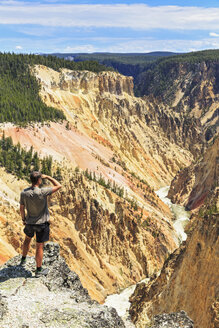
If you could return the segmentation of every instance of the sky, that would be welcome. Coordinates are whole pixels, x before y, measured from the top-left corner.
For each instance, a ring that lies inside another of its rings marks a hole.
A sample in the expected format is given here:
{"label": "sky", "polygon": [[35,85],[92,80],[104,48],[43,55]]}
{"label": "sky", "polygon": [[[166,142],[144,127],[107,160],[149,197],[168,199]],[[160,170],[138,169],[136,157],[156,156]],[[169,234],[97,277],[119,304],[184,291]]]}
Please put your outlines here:
{"label": "sky", "polygon": [[219,0],[186,0],[182,1],[176,0],[114,0],[93,0],[89,1],[83,0],[29,0],[25,1],[0,0],[0,52],[31,53],[52,53],[56,52],[67,53],[90,53],[94,52],[139,53],[158,51],[187,52],[206,49],[219,49]]}

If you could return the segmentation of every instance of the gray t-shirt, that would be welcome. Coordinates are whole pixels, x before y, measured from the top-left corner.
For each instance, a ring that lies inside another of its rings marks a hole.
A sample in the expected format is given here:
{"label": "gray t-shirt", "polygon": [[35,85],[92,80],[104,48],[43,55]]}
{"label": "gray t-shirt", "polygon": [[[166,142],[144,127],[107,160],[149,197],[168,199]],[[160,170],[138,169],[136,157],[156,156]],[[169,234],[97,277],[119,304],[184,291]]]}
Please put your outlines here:
{"label": "gray t-shirt", "polygon": [[32,187],[32,186],[23,190],[20,195],[20,203],[21,205],[25,205],[26,211],[27,209],[26,223],[29,224],[41,224],[47,221],[49,221],[49,214],[47,200],[47,195],[51,195],[53,187],[45,187],[41,188],[37,187]]}

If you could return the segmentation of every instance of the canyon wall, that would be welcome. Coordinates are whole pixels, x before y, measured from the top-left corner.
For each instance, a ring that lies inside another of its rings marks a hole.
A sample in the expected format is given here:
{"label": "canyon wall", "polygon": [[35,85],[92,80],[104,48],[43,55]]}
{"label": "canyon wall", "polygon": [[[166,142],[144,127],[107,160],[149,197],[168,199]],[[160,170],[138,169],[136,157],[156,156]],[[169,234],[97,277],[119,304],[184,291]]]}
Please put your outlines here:
{"label": "canyon wall", "polygon": [[[167,313],[182,310],[186,311],[190,317],[195,323],[195,327],[200,328],[217,328],[219,323],[218,316],[219,305],[218,282],[219,263],[218,258],[218,238],[219,220],[218,211],[219,207],[218,196],[218,190],[210,206],[203,217],[194,217],[187,230],[188,234],[188,239],[169,258],[165,263],[159,276],[151,280],[148,285],[144,284],[139,284],[131,298],[132,305],[130,311],[133,320],[136,324],[136,327],[144,327],[153,315],[165,312]],[[211,206],[214,206],[217,198],[217,210],[211,211]]]}
{"label": "canyon wall", "polygon": [[213,143],[207,150],[204,155],[191,165],[181,170],[175,177],[172,181],[168,195],[172,202],[181,204],[186,206],[189,210],[194,209],[198,207],[203,204],[209,192],[217,186],[219,186],[219,137],[216,137]]}
{"label": "canyon wall", "polygon": [[218,72],[219,68],[217,59],[207,58],[209,55],[200,54],[200,58],[198,60],[199,53],[195,53],[193,57],[192,54],[188,54],[179,58],[178,56],[162,60],[154,65],[151,69],[141,74],[137,79],[136,88],[140,93],[141,95],[152,96],[156,98],[159,103],[163,103],[165,107],[169,107],[172,111],[180,113],[184,117],[191,120],[195,118],[199,120],[203,128],[203,134],[208,142],[210,140],[219,132],[219,85]]}
{"label": "canyon wall", "polygon": [[[219,323],[218,317],[219,303],[218,285],[219,271],[218,250],[219,210],[218,167],[218,138],[213,145],[206,152],[201,160],[198,164],[185,169],[174,179],[170,193],[177,200],[182,199],[191,208],[196,208],[189,223],[186,227],[187,239],[165,262],[160,274],[151,278],[148,284],[144,283],[137,285],[136,289],[131,298],[131,304],[130,312],[133,320],[138,328],[145,327],[145,324],[149,322],[154,315],[182,310],[186,311],[190,317],[195,323],[195,327],[200,328],[217,328]],[[180,196],[177,191],[181,192]]]}
{"label": "canyon wall", "polygon": [[[138,172],[139,176],[149,182],[150,186],[157,188],[162,184],[167,184],[179,169],[191,163],[191,154],[190,150],[194,148],[194,153],[198,154],[202,146],[200,127],[192,122],[187,121],[159,106],[151,101],[147,101],[133,96],[133,84],[132,79],[113,72],[104,72],[100,73],[82,72],[64,70],[57,72],[42,66],[35,66],[35,74],[41,85],[41,98],[49,105],[63,110],[69,120],[80,132],[91,137],[111,149],[118,163],[124,162],[129,171]],[[72,84],[78,86],[85,84],[83,88],[72,87]]]}

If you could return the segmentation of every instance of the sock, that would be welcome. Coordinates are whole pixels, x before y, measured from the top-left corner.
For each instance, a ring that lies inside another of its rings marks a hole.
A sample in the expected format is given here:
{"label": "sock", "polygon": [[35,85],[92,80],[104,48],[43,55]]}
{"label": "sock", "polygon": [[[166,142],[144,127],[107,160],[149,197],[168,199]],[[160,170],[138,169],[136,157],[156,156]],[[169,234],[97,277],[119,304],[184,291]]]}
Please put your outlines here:
{"label": "sock", "polygon": [[22,256],[22,260],[25,260],[26,258],[26,256]]}
{"label": "sock", "polygon": [[42,270],[42,266],[38,267],[37,266],[37,271],[41,271]]}

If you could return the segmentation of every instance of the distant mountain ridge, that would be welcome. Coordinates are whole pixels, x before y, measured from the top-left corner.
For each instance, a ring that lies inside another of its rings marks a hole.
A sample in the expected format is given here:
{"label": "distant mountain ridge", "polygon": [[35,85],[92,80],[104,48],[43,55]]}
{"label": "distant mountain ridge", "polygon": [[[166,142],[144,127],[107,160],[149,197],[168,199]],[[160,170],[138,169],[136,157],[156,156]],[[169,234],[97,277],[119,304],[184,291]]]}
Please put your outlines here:
{"label": "distant mountain ridge", "polygon": [[147,68],[148,64],[155,61],[159,58],[176,55],[178,55],[178,53],[158,51],[154,52],[144,53],[97,53],[99,52],[93,53],[52,53],[51,55],[56,57],[61,58],[69,59],[76,62],[91,60],[96,61],[101,64],[112,67],[120,73],[124,75],[130,75],[134,77],[134,79],[142,72]]}
{"label": "distant mountain ridge", "polygon": [[153,51],[155,52],[141,53],[119,53],[103,52],[83,53],[57,53],[43,54],[43,53],[40,55],[49,55],[56,56],[60,58],[64,58],[67,56],[73,56],[79,59],[84,57],[91,58],[95,56],[99,56],[99,58],[116,57],[120,58],[127,57],[148,57],[152,56],[157,57],[162,57],[175,55],[179,55],[180,53],[171,52],[167,51]]}

